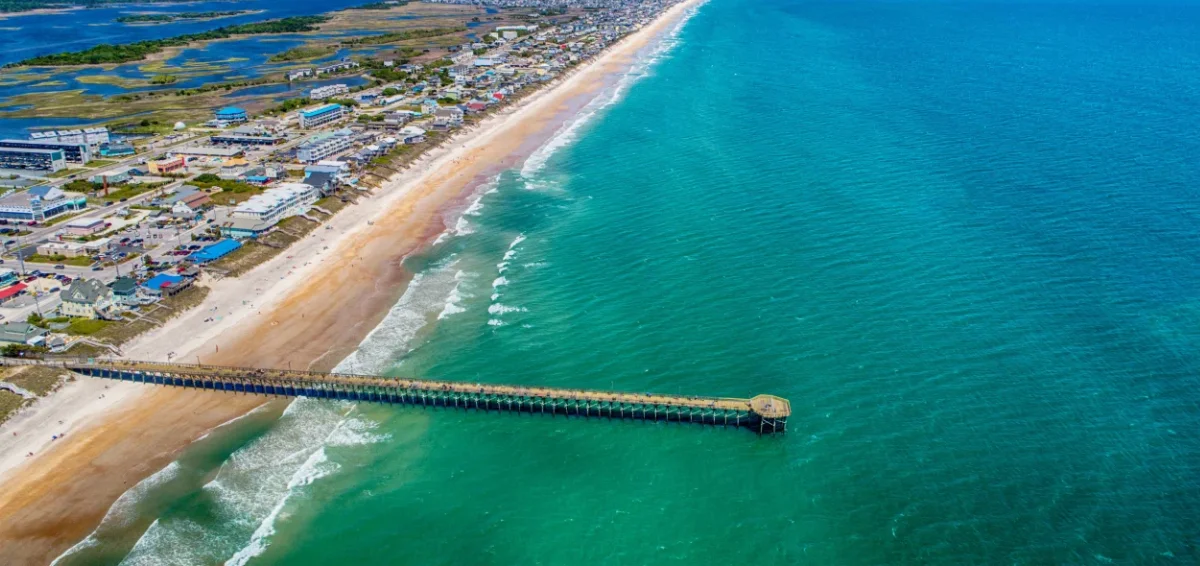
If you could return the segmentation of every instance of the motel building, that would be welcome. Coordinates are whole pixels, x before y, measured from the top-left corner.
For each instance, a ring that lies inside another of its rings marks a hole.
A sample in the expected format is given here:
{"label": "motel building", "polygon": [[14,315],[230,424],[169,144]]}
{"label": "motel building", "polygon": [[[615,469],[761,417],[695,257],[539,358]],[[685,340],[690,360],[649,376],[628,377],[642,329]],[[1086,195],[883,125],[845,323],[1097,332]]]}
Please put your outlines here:
{"label": "motel building", "polygon": [[340,119],[344,114],[344,107],[339,104],[328,104],[312,110],[299,111],[299,125],[303,128],[312,128]]}
{"label": "motel building", "polygon": [[268,231],[280,221],[286,218],[306,213],[320,196],[318,189],[305,183],[286,183],[265,191],[240,204],[225,216],[219,215],[214,219],[223,236],[237,239],[254,238]]}

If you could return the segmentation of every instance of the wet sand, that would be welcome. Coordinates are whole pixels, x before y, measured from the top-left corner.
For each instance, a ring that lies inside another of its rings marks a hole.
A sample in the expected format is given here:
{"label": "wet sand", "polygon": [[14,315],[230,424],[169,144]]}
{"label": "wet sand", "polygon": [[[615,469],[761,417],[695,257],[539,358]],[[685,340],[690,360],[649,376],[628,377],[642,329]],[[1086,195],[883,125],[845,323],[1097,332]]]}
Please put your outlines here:
{"label": "wet sand", "polygon": [[[127,356],[165,359],[166,351],[177,352],[182,360],[200,356],[205,363],[328,370],[352,352],[398,300],[412,276],[403,266],[403,258],[425,246],[445,229],[444,218],[451,211],[460,210],[473,189],[502,170],[512,167],[548,139],[602,89],[622,77],[645,45],[675,24],[697,0],[687,0],[567,78],[458,137],[382,187],[373,198],[339,214],[334,220],[369,214],[370,221],[331,234],[321,229],[282,256],[244,276],[264,279],[288,268],[278,284],[253,295],[245,282],[240,284],[247,297],[229,297],[233,283],[216,282],[209,300],[194,311],[160,329],[126,352]],[[6,475],[0,487],[0,542],[6,564],[47,563],[93,530],[111,505],[124,491],[171,462],[183,448],[207,431],[270,400],[266,398],[113,383],[113,387],[143,388]],[[223,326],[203,326],[200,319],[207,311],[220,312],[229,309]],[[258,305],[238,310],[234,300],[253,300]]]}

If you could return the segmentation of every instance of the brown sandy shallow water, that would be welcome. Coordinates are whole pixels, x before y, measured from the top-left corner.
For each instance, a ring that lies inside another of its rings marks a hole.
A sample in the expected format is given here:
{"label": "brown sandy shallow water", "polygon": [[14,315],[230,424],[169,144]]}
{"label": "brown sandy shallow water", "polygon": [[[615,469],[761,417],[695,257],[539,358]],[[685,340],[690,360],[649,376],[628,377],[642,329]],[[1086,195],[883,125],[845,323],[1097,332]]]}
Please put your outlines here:
{"label": "brown sandy shallow water", "polygon": [[[267,367],[305,367],[327,371],[352,352],[402,295],[412,275],[402,266],[405,257],[423,248],[444,229],[444,215],[460,206],[478,184],[517,164],[552,135],[603,88],[623,76],[642,47],[683,15],[679,6],[641,32],[630,37],[564,83],[526,103],[527,107],[490,119],[499,121],[487,144],[462,151],[453,160],[423,174],[416,184],[372,225],[339,243],[334,264],[317,272],[262,318],[205,346],[204,363]],[[137,398],[98,424],[73,435],[30,462],[0,486],[0,562],[7,564],[46,564],[95,529],[113,502],[133,485],[169,464],[181,450],[207,431],[269,401],[262,397],[162,388]],[[491,128],[486,123],[463,136],[474,136]],[[462,144],[466,137],[447,142]]]}

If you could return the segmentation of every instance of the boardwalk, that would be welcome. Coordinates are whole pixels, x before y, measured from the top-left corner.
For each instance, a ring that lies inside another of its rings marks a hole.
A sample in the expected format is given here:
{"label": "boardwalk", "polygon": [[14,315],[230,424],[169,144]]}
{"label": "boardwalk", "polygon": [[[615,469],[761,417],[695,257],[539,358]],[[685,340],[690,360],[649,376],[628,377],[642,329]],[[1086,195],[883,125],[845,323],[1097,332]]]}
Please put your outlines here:
{"label": "boardwalk", "polygon": [[524,412],[558,415],[678,422],[745,427],[763,434],[784,433],[791,404],[785,399],[769,395],[760,395],[751,399],[655,394],[399,378],[302,371],[107,359],[62,358],[41,360],[0,358],[0,365],[45,365],[61,367],[81,375],[145,383],[263,395],[307,397],[470,409]]}

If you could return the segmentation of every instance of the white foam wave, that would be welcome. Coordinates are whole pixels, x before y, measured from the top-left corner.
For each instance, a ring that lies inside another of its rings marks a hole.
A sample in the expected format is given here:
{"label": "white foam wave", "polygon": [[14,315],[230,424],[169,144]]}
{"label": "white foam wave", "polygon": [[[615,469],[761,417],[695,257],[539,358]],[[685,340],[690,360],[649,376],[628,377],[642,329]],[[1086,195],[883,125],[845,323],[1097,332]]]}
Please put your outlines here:
{"label": "white foam wave", "polygon": [[490,326],[496,327],[503,326],[507,324],[502,321],[497,319],[489,319],[487,323]]}
{"label": "white foam wave", "polygon": [[439,320],[455,314],[466,312],[465,308],[461,306],[461,302],[465,299],[473,297],[471,295],[461,291],[461,285],[463,281],[473,279],[477,274],[466,272],[460,270],[455,273],[454,279],[456,283],[454,287],[448,295],[444,303],[444,307],[437,317]]}
{"label": "white foam wave", "polygon": [[470,223],[464,216],[457,219],[456,223],[453,229],[453,234],[457,236],[474,234],[475,232]]}
{"label": "white foam wave", "polygon": [[386,369],[399,352],[408,347],[411,341],[427,323],[429,316],[446,311],[447,304],[457,304],[450,295],[458,288],[459,276],[451,264],[434,268],[416,274],[400,299],[376,328],[371,331],[355,351],[336,366],[335,371],[339,372],[363,374],[376,374]]}
{"label": "white foam wave", "polygon": [[489,193],[481,193],[475,198],[467,209],[462,213],[467,216],[480,216],[484,206],[482,201],[484,196]]}
{"label": "white foam wave", "polygon": [[496,315],[515,312],[528,312],[526,308],[509,306],[498,303],[494,303],[489,306],[488,310],[489,314]]}
{"label": "white foam wave", "polygon": [[497,288],[503,286],[508,285],[509,281],[505,277],[501,276],[493,280],[492,285],[493,288]]}

